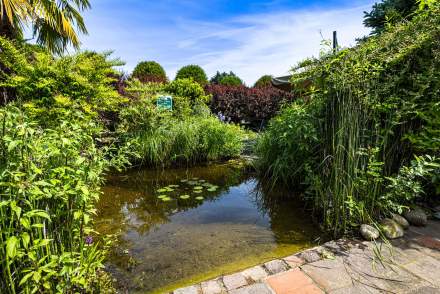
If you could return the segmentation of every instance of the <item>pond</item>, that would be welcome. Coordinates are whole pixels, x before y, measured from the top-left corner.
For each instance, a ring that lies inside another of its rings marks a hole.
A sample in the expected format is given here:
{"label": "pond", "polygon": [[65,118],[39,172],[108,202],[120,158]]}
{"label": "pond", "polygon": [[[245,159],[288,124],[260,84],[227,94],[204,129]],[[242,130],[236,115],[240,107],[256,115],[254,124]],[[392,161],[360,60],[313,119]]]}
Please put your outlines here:
{"label": "pond", "polygon": [[285,256],[312,246],[319,235],[310,218],[294,200],[273,201],[287,192],[265,192],[255,177],[251,174],[244,172],[239,162],[231,162],[197,167],[161,170],[133,170],[123,174],[115,175],[109,177],[98,206],[98,215],[96,219],[96,230],[102,234],[114,234],[117,238],[109,257],[106,269],[116,278],[118,287],[131,293],[162,292],[249,267],[268,260]]}

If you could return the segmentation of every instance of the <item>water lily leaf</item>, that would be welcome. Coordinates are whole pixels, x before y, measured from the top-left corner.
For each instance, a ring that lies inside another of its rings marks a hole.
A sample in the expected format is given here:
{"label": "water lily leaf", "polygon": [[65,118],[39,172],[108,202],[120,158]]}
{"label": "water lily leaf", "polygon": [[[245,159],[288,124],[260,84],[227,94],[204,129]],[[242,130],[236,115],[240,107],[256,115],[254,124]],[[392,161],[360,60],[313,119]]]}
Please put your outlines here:
{"label": "water lily leaf", "polygon": [[167,187],[172,188],[177,188],[180,186],[178,185],[172,184],[174,185],[170,185]]}
{"label": "water lily leaf", "polygon": [[213,185],[209,183],[205,183],[201,186],[207,187],[208,187],[208,188],[212,186]]}
{"label": "water lily leaf", "polygon": [[192,189],[198,190],[202,190],[204,188],[201,186],[196,186]]}
{"label": "water lily leaf", "polygon": [[214,187],[211,187],[206,190],[210,192],[214,192],[218,189]]}
{"label": "water lily leaf", "polygon": [[198,200],[204,200],[204,197],[200,196],[199,196],[194,199]]}
{"label": "water lily leaf", "polygon": [[207,181],[202,179],[198,181],[201,183],[203,183]]}
{"label": "water lily leaf", "polygon": [[178,198],[182,199],[186,200],[184,199],[189,199],[190,197],[190,195],[182,195]]}
{"label": "water lily leaf", "polygon": [[167,202],[172,200],[172,198],[168,197],[164,197],[166,198],[162,198],[162,201]]}
{"label": "water lily leaf", "polygon": [[162,199],[168,197],[168,195],[159,195],[158,198]]}
{"label": "water lily leaf", "polygon": [[190,185],[195,185],[198,183],[195,181],[188,181],[187,183]]}
{"label": "water lily leaf", "polygon": [[165,188],[160,188],[162,189],[158,189],[157,192],[160,193],[168,192],[169,191]]}
{"label": "water lily leaf", "polygon": [[193,181],[196,181],[200,179],[197,177],[192,178]]}
{"label": "water lily leaf", "polygon": [[185,183],[189,181],[186,179],[181,179],[180,181],[181,183]]}
{"label": "water lily leaf", "polygon": [[197,193],[199,193],[197,194],[204,192],[201,190],[195,190],[192,192]]}

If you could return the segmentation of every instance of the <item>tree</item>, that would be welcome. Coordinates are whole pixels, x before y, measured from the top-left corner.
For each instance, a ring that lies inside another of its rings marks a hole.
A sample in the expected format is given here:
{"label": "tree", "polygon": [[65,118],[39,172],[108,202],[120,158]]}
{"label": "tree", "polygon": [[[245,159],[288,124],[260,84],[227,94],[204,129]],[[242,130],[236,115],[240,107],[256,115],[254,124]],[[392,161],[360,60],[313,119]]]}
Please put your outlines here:
{"label": "tree", "polygon": [[391,24],[396,23],[404,19],[411,19],[414,12],[418,9],[419,5],[419,0],[382,0],[382,2],[374,4],[370,12],[364,12],[364,24],[365,26],[373,29],[371,34],[375,35],[379,34],[385,30],[387,24]]}
{"label": "tree", "polygon": [[135,68],[133,71],[132,75],[133,77],[138,79],[142,82],[159,82],[163,83],[167,81],[167,79],[165,71],[162,66],[158,63],[154,61],[143,61],[145,62],[140,62]]}
{"label": "tree", "polygon": [[272,86],[271,80],[272,82],[272,76],[270,75],[264,75],[261,77],[255,82],[254,87],[258,88],[259,87],[263,87]]}
{"label": "tree", "polygon": [[90,8],[89,0],[0,0],[0,35],[8,38],[17,39],[21,39],[23,34],[22,32],[25,25],[31,25],[33,29],[33,35],[36,39],[37,43],[44,46],[49,50],[54,53],[60,54],[70,45],[77,49],[80,44],[77,32],[86,34],[87,30],[83,19],[80,13]]}
{"label": "tree", "polygon": [[205,72],[200,66],[196,65],[188,65],[183,67],[177,72],[176,76],[176,80],[179,79],[183,79],[187,78],[192,79],[196,82],[200,84],[201,86],[205,86],[208,82],[207,76]]}
{"label": "tree", "polygon": [[231,71],[229,73],[225,72],[219,73],[221,72],[217,71],[216,75],[211,78],[210,81],[211,84],[233,85],[241,85],[244,83],[243,82],[236,74]]}

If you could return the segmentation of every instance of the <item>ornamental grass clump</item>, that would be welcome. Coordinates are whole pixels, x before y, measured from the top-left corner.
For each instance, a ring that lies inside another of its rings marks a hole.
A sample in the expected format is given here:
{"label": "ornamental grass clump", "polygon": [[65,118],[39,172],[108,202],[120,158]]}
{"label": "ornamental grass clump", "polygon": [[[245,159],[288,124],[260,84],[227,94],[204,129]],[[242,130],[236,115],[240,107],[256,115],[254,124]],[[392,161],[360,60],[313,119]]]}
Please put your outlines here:
{"label": "ornamental grass clump", "polygon": [[[300,71],[294,71],[292,81],[298,90],[308,97],[302,106],[296,105],[288,107],[272,122],[267,134],[263,136],[258,147],[260,158],[259,169],[268,179],[281,181],[292,187],[305,189],[304,196],[326,228],[333,231],[334,235],[341,235],[364,222],[370,223],[379,218],[403,211],[425,192],[435,193],[434,187],[439,186],[437,178],[438,168],[440,115],[438,111],[440,84],[438,70],[440,66],[440,5],[434,3],[429,11],[420,11],[411,22],[405,22],[390,28],[379,36],[371,37],[354,47],[336,52],[331,50],[319,59],[305,61]],[[409,181],[406,193],[398,193],[396,182],[403,177]],[[305,90],[301,88],[305,81],[312,81]],[[290,126],[294,128],[306,128],[302,131],[289,130]],[[296,123],[300,118],[304,119],[300,124]]]}

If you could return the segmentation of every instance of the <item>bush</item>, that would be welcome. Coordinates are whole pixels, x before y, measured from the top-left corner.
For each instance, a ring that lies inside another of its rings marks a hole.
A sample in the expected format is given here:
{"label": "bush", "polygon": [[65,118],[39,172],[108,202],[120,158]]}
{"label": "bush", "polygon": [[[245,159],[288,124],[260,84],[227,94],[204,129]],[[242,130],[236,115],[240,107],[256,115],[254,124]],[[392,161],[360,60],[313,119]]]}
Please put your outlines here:
{"label": "bush", "polygon": [[165,71],[162,66],[158,63],[154,61],[143,61],[145,62],[140,62],[135,68],[132,73],[132,77],[137,79],[144,83],[146,82],[150,82],[163,83],[167,82],[167,79]]}
{"label": "bush", "polygon": [[250,88],[243,86],[208,85],[205,90],[212,95],[211,108],[214,113],[222,113],[227,119],[237,123],[244,123],[254,127],[259,127],[275,115],[283,104],[292,101],[295,97],[290,93],[272,87],[260,88]]}
{"label": "bush", "polygon": [[238,86],[243,84],[243,81],[236,75],[231,71],[230,73],[226,73],[226,72],[221,73],[217,71],[216,75],[215,76],[211,78],[210,83],[212,84],[216,84],[234,86]]}
{"label": "bush", "polygon": [[273,77],[270,75],[265,75],[261,77],[255,82],[254,87],[258,88],[261,87],[268,87],[272,86],[272,82],[271,82]]}
{"label": "bush", "polygon": [[[304,134],[316,134],[317,140],[310,140],[310,136],[300,137],[299,132],[287,130],[304,116],[302,110],[291,115],[284,113],[277,118],[259,144],[260,155],[259,170],[264,174],[271,173],[274,180],[281,178],[293,188],[297,188],[298,181],[282,175],[296,175],[300,169],[306,185],[305,199],[310,201],[325,227],[333,231],[334,235],[340,235],[364,222],[373,222],[381,217],[400,212],[415,201],[424,191],[438,192],[438,156],[440,152],[440,113],[438,109],[438,97],[440,90],[440,78],[438,72],[440,65],[440,4],[432,5],[431,11],[420,11],[411,22],[401,23],[377,36],[371,37],[356,47],[335,52],[331,50],[319,59],[304,63],[302,70],[293,73],[292,81],[296,86],[312,80],[314,85],[306,89],[312,103],[305,108],[309,117],[302,123],[309,130]],[[305,150],[304,159],[296,155],[300,147]],[[286,136],[290,136],[290,141],[297,146],[290,146],[285,142]]]}
{"label": "bush", "polygon": [[205,86],[208,82],[206,73],[205,72],[200,66],[196,65],[190,65],[182,67],[177,73],[175,79],[191,79],[196,82],[200,84],[201,86]]}

